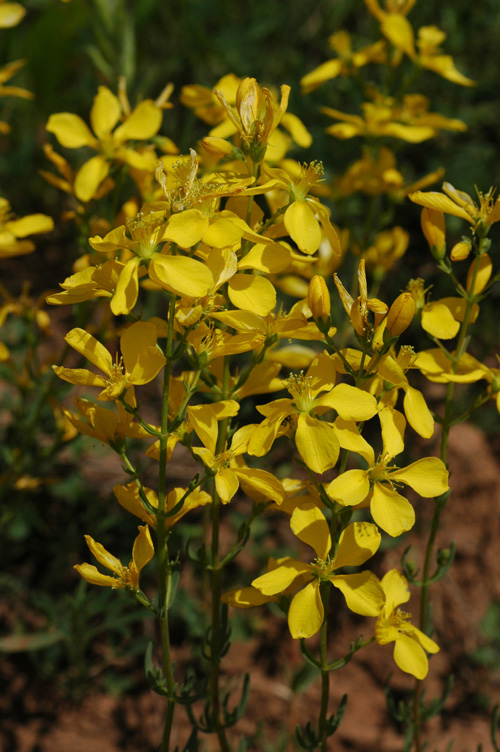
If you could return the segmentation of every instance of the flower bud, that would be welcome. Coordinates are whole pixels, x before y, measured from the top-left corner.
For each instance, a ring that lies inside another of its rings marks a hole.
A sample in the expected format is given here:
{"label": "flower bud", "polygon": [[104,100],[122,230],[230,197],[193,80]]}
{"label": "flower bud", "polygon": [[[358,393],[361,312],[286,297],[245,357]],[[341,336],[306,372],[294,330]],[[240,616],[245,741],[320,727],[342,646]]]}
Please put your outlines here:
{"label": "flower bud", "polygon": [[[475,259],[469,268],[467,276],[466,287],[467,291],[472,292],[477,295],[485,288],[492,274],[492,263],[491,258],[486,254],[483,255]],[[473,290],[471,290],[474,277],[476,273]],[[474,271],[477,267],[477,272]]]}
{"label": "flower bud", "polygon": [[326,322],[330,316],[331,308],[330,296],[324,277],[320,275],[316,275],[312,277],[309,285],[308,294],[308,304],[313,316],[315,320],[322,319]]}
{"label": "flower bud", "polygon": [[469,256],[471,248],[470,242],[465,241],[461,241],[456,243],[451,250],[450,255],[451,260],[455,262],[460,261],[465,259]]}
{"label": "flower bud", "polygon": [[440,211],[424,207],[421,216],[421,223],[422,229],[433,255],[438,260],[444,259],[446,251],[446,232],[444,214]]}
{"label": "flower bud", "polygon": [[396,299],[391,306],[387,315],[387,321],[386,330],[390,337],[401,335],[408,327],[414,316],[416,308],[416,304],[413,295],[409,292],[403,292]]}
{"label": "flower bud", "polygon": [[226,140],[221,138],[208,136],[202,140],[202,144],[205,150],[211,155],[217,157],[225,157],[233,154],[234,148],[232,144]]}

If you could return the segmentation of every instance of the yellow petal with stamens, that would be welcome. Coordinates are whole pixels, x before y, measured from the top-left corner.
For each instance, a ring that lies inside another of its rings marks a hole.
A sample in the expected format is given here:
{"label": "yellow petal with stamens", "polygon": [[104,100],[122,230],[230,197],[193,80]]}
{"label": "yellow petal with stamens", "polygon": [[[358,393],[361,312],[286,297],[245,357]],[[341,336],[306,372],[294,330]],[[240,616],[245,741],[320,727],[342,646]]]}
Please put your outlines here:
{"label": "yellow petal with stamens", "polygon": [[326,422],[318,420],[307,414],[299,414],[295,442],[300,455],[306,464],[313,472],[322,473],[336,465],[340,448],[337,436],[332,425]]}
{"label": "yellow petal with stamens", "polygon": [[235,306],[244,310],[252,311],[261,316],[266,316],[276,307],[276,292],[270,281],[264,277],[255,275],[237,274],[228,281],[228,297]]}
{"label": "yellow petal with stamens", "polygon": [[420,495],[427,498],[441,495],[448,490],[448,472],[445,465],[440,459],[433,457],[429,457],[420,459],[406,467],[398,470],[391,473],[391,479],[405,483],[415,490]]}
{"label": "yellow petal with stamens", "polygon": [[97,155],[85,163],[77,173],[74,184],[74,189],[76,197],[84,202],[90,201],[95,195],[100,185],[107,176],[109,172],[109,166],[106,160],[101,155]]}
{"label": "yellow petal with stamens", "polygon": [[316,553],[318,558],[325,560],[329,554],[332,547],[332,542],[329,530],[328,524],[322,512],[314,502],[303,504],[295,509],[292,514],[290,522],[291,529],[298,538],[312,547]]}
{"label": "yellow petal with stamens", "polygon": [[151,100],[145,100],[138,105],[127,119],[113,132],[113,138],[120,143],[130,139],[137,140],[146,140],[151,138],[156,135],[161,126],[162,120],[162,110]]}
{"label": "yellow petal with stamens", "polygon": [[370,506],[370,510],[373,518],[377,525],[391,536],[396,537],[408,531],[413,527],[415,520],[415,513],[411,504],[402,496],[387,486],[375,482]]}
{"label": "yellow petal with stamens", "polygon": [[314,254],[318,249],[321,242],[322,236],[321,230],[318,221],[305,201],[294,201],[287,209],[284,216],[284,223],[287,231],[301,251],[309,255]]}
{"label": "yellow petal with stamens", "polygon": [[324,616],[324,609],[321,597],[319,580],[315,580],[294,596],[290,605],[288,616],[288,623],[291,635],[295,639],[307,638],[311,637],[319,631],[323,622]]}
{"label": "yellow petal with stamens", "polygon": [[87,125],[79,116],[69,113],[60,113],[51,115],[47,124],[46,130],[54,134],[61,145],[67,148],[79,148],[83,146],[96,147],[96,140]]}
{"label": "yellow petal with stamens", "polygon": [[92,108],[90,114],[90,121],[94,132],[99,139],[103,140],[108,137],[115,126],[118,122],[121,114],[120,104],[118,98],[105,86],[99,86],[97,95],[95,96]]}

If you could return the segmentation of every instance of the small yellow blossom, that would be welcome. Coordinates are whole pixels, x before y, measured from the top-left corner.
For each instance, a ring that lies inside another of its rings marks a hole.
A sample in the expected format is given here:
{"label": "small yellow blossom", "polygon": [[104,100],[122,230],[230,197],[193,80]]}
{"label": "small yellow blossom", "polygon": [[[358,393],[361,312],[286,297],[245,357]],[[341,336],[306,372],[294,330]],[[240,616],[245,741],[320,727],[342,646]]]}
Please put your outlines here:
{"label": "small yellow blossom", "polygon": [[428,660],[425,652],[433,654],[438,652],[440,648],[434,641],[411,623],[411,614],[401,610],[399,606],[409,600],[410,596],[405,577],[393,568],[382,578],[381,585],[385,594],[386,602],[376,622],[375,629],[375,638],[379,644],[384,645],[394,642],[394,660],[401,670],[414,676],[420,680],[424,679],[428,672]]}
{"label": "small yellow blossom", "polygon": [[101,370],[105,375],[99,375],[85,369],[73,369],[60,366],[53,366],[55,373],[62,379],[72,384],[103,387],[98,399],[109,401],[117,399],[128,386],[146,384],[154,379],[167,361],[156,344],[157,332],[155,324],[144,322],[135,322],[121,335],[121,358],[117,353],[114,363],[110,352],[89,333],[79,328],[73,329],[64,338],[73,348]]}
{"label": "small yellow blossom", "polygon": [[95,566],[87,563],[73,566],[77,572],[90,584],[109,587],[116,589],[139,590],[139,577],[141,571],[154,556],[154,549],[148,525],[138,527],[139,533],[134,542],[131,560],[127,566],[123,565],[120,560],[107,551],[104,547],[90,536],[86,534],[85,539],[90,550],[100,564],[113,572],[113,576],[101,574]]}
{"label": "small yellow blossom", "polygon": [[349,524],[341,534],[336,554],[331,556],[332,543],[327,523],[322,511],[312,503],[296,508],[291,516],[291,528],[298,538],[312,547],[317,555],[310,565],[294,559],[287,559],[279,566],[254,580],[251,586],[266,596],[274,596],[291,588],[306,584],[292,599],[288,615],[288,623],[293,639],[308,638],[319,632],[324,619],[324,610],[320,590],[321,582],[329,582],[341,591],[350,610],[364,616],[378,616],[384,603],[384,595],[378,580],[372,573],[366,570],[355,574],[335,574],[342,567],[360,566],[377,551],[381,541],[381,536],[376,526],[370,523],[360,522]]}
{"label": "small yellow blossom", "polygon": [[35,245],[29,240],[24,239],[30,235],[50,232],[54,226],[52,218],[43,214],[34,214],[19,218],[15,218],[11,210],[9,202],[4,198],[0,198],[0,258],[10,257],[29,254],[35,250]]}
{"label": "small yellow blossom", "polygon": [[477,192],[478,201],[476,202],[467,194],[454,188],[450,183],[445,182],[442,187],[443,193],[433,192],[424,193],[420,191],[410,194],[409,198],[416,204],[467,220],[475,232],[481,226],[485,229],[492,224],[500,220],[500,198],[495,198],[495,189],[491,187],[487,193]]}
{"label": "small yellow blossom", "polygon": [[328,485],[327,494],[338,503],[347,506],[355,506],[370,498],[370,509],[374,521],[391,536],[395,537],[410,530],[415,520],[415,515],[412,505],[396,489],[403,484],[409,486],[420,495],[426,498],[438,496],[448,490],[448,472],[443,462],[435,457],[422,458],[403,468],[399,468],[392,464],[392,459],[404,449],[404,434],[406,422],[402,414],[385,407],[379,414],[382,429],[383,451],[377,461],[371,446],[359,435],[357,447],[353,444],[353,450],[361,455],[367,462],[369,468],[348,470],[340,475]]}
{"label": "small yellow blossom", "polygon": [[387,59],[386,43],[382,40],[356,51],[352,49],[351,37],[347,31],[339,31],[330,36],[329,43],[338,56],[322,64],[301,79],[302,92],[307,93],[328,81],[340,75],[349,75],[371,62],[384,63]]}
{"label": "small yellow blossom", "polygon": [[59,113],[51,115],[46,127],[47,131],[54,134],[62,146],[71,149],[87,146],[96,151],[97,155],[88,160],[80,169],[75,178],[74,187],[75,195],[82,201],[86,202],[93,198],[109,172],[109,163],[117,161],[142,170],[154,171],[156,163],[156,154],[150,149],[142,151],[127,144],[131,141],[147,141],[157,134],[162,124],[162,107],[152,100],[148,99],[144,100],[131,112],[126,112],[123,97],[116,97],[106,86],[100,86],[92,107],[90,115],[92,132],[80,116],[69,113]]}

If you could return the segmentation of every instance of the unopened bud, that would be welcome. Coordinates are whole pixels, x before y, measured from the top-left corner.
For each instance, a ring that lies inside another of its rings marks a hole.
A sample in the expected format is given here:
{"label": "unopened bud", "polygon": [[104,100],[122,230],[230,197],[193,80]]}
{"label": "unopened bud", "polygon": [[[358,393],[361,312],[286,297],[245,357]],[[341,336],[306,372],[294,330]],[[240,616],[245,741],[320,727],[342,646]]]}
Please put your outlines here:
{"label": "unopened bud", "polygon": [[[466,290],[475,294],[479,294],[486,286],[492,274],[492,263],[491,258],[486,254],[484,254],[474,260],[468,270],[466,285]],[[471,289],[473,284],[473,289]]]}
{"label": "unopened bud", "polygon": [[444,214],[440,211],[424,207],[421,216],[421,223],[422,229],[433,255],[438,260],[443,259],[446,253],[446,232]]}
{"label": "unopened bud", "polygon": [[416,304],[413,295],[409,292],[403,292],[396,299],[391,306],[387,315],[387,321],[386,330],[390,337],[401,335],[407,329],[413,319],[416,308]]}
{"label": "unopened bud", "polygon": [[455,262],[459,261],[464,260],[469,256],[471,250],[471,246],[470,242],[465,241],[461,241],[456,243],[451,250],[450,255],[451,260]]}
{"label": "unopened bud", "polygon": [[329,319],[331,311],[331,306],[330,295],[324,277],[320,275],[316,275],[311,278],[308,290],[308,304],[313,316],[315,320],[322,319],[325,323]]}
{"label": "unopened bud", "polygon": [[201,141],[204,148],[210,155],[218,157],[225,157],[233,154],[234,148],[232,144],[226,140],[221,138],[208,136]]}

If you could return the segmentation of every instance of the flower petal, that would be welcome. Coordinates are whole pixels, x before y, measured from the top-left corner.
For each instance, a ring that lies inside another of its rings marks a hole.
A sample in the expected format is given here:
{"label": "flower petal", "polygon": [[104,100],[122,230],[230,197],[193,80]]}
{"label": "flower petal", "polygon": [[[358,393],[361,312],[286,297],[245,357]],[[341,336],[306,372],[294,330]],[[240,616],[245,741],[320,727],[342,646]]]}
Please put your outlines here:
{"label": "flower petal", "polygon": [[346,566],[357,566],[362,564],[374,555],[380,546],[381,540],[381,535],[376,525],[365,522],[356,522],[350,524],[345,528],[340,537],[337,554],[334,561],[336,569]]}
{"label": "flower petal", "polygon": [[213,285],[213,278],[209,269],[201,262],[190,258],[179,256],[168,256],[156,254],[151,260],[149,271],[151,279],[164,288],[179,295],[194,298],[204,297]]}
{"label": "flower petal", "polygon": [[341,591],[345,598],[348,608],[355,613],[367,616],[378,616],[383,608],[385,601],[385,595],[377,577],[369,571],[364,571],[360,573],[348,575],[333,575],[329,578],[333,585]]}
{"label": "flower petal", "polygon": [[380,483],[375,483],[372,497],[370,505],[370,511],[375,522],[386,532],[392,537],[396,537],[409,530],[413,527],[415,520],[415,513],[413,507],[408,500],[390,488]]}
{"label": "flower petal", "polygon": [[264,277],[255,275],[237,274],[228,281],[228,296],[232,303],[238,308],[254,312],[261,316],[266,316],[276,307],[276,292],[271,282]]}
{"label": "flower petal", "polygon": [[288,622],[292,638],[297,639],[311,637],[319,631],[323,622],[324,616],[324,609],[321,597],[319,580],[315,580],[294,596],[290,605],[288,616]]}
{"label": "flower petal", "polygon": [[448,480],[449,474],[443,462],[439,458],[431,457],[420,459],[406,467],[398,470],[391,473],[391,477],[408,485],[412,488],[420,495],[427,498],[441,495],[449,489]]}
{"label": "flower petal", "polygon": [[284,591],[300,576],[311,571],[310,565],[291,559],[278,567],[253,580],[252,585],[265,595],[275,595]]}
{"label": "flower petal", "polygon": [[78,148],[85,146],[96,147],[96,140],[87,125],[79,116],[69,113],[58,113],[50,116],[46,128],[47,131],[53,133],[56,137],[61,145],[67,148]]}
{"label": "flower petal", "polygon": [[299,414],[295,442],[298,450],[305,463],[313,472],[322,473],[331,468],[336,464],[338,458],[340,446],[333,425],[324,421],[319,420],[307,414]]}
{"label": "flower petal", "polygon": [[301,251],[309,255],[313,254],[318,250],[322,237],[320,226],[318,221],[306,202],[297,200],[292,203],[287,209],[284,216],[284,223],[287,231]]}
{"label": "flower petal", "polygon": [[355,506],[365,500],[369,493],[370,489],[370,485],[368,475],[364,470],[358,469],[345,471],[331,482],[327,488],[327,493],[330,498],[339,503],[346,506]]}
{"label": "flower petal", "polygon": [[312,547],[316,553],[318,558],[325,560],[330,553],[332,546],[332,542],[329,530],[328,524],[322,512],[314,502],[310,502],[302,505],[294,510],[291,516],[290,525],[292,530],[297,537],[304,542]]}

